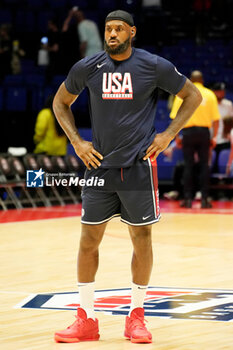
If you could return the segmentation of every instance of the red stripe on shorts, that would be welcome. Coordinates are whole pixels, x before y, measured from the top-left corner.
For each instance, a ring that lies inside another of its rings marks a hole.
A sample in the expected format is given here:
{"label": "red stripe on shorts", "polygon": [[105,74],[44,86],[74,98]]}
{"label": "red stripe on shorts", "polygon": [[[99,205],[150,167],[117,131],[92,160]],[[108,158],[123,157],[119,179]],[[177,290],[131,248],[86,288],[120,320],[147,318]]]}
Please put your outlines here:
{"label": "red stripe on shorts", "polygon": [[155,203],[156,217],[158,217],[160,213],[159,205],[158,188],[158,184],[157,167],[157,160],[152,160],[153,154],[150,158],[150,160],[152,168],[152,173],[153,185],[154,189]]}
{"label": "red stripe on shorts", "polygon": [[123,174],[123,168],[121,168],[121,181],[123,182],[124,181]]}

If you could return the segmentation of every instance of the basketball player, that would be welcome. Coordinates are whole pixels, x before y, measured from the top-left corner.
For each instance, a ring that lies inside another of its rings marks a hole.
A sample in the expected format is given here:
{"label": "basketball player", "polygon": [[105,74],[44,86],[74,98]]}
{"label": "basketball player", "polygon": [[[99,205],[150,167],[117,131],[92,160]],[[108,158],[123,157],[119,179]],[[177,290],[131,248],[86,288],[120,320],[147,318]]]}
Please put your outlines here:
{"label": "basketball player", "polygon": [[[151,237],[152,225],[160,219],[157,187],[156,158],[167,146],[191,116],[202,100],[199,90],[169,62],[162,58],[132,47],[132,41],[136,34],[136,30],[132,16],[125,11],[117,10],[107,15],[105,25],[105,50],[92,56],[84,58],[72,67],[65,82],[61,84],[54,100],[54,111],[58,120],[71,142],[77,154],[83,161],[88,169],[85,174],[85,179],[95,176],[106,180],[107,188],[99,189],[84,187],[82,194],[82,230],[78,258],[78,282],[80,297],[80,308],[78,308],[76,321],[64,331],[55,332],[55,341],[60,342],[75,342],[99,339],[98,321],[94,314],[94,296],[95,276],[98,266],[98,248],[104,234],[107,223],[113,216],[120,215],[122,221],[128,224],[129,232],[133,246],[132,269],[132,295],[130,311],[126,319],[124,336],[134,343],[152,343],[152,336],[145,326],[143,305],[152,267],[152,241]],[[183,102],[176,117],[164,132],[157,134],[154,129],[154,121],[158,87],[182,98]],[[81,138],[76,128],[74,118],[70,108],[85,86],[90,92],[90,112],[93,134],[93,142],[87,142]]]}

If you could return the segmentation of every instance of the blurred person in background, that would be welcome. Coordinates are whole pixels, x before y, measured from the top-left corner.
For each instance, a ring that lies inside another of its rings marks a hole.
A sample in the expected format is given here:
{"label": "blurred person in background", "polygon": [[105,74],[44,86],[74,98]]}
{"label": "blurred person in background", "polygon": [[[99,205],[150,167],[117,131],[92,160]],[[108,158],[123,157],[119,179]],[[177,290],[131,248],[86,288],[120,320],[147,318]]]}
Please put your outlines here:
{"label": "blurred person in background", "polygon": [[46,75],[47,81],[51,81],[54,75],[59,74],[60,70],[60,44],[61,36],[56,19],[53,18],[48,20],[46,37],[41,38],[41,45],[40,49],[38,53],[38,65],[46,67]]}
{"label": "blurred person in background", "polygon": [[63,129],[61,128],[54,115],[52,107],[53,100],[54,96],[50,95],[47,99],[43,108],[39,113],[36,120],[35,129],[35,133],[33,139],[36,146],[34,150],[34,154],[35,153],[45,154],[53,156],[61,156],[66,155],[67,149],[67,138],[64,133]]}
{"label": "blurred person in background", "polygon": [[[173,171],[172,180],[172,190],[163,194],[163,197],[170,200],[177,200],[183,198],[182,191],[183,193],[183,182],[182,184],[183,172],[184,166],[183,161],[178,161],[175,166]],[[168,148],[163,151],[163,155],[172,162],[173,155],[175,150],[178,149],[182,148],[182,143],[181,145],[178,141],[181,139],[175,138],[171,143]]]}
{"label": "blurred person in background", "polygon": [[80,59],[80,49],[79,51],[80,44],[79,37],[77,31],[77,22],[74,18],[73,15],[73,9],[71,9],[68,14],[63,23],[61,31],[61,52],[62,62],[60,62],[63,74],[67,74],[70,68],[76,61]]}
{"label": "blurred person in background", "polygon": [[80,44],[79,48],[80,52],[81,58],[92,55],[102,50],[103,48],[102,41],[99,32],[98,28],[95,22],[89,19],[86,19],[84,14],[83,11],[79,10],[78,7],[74,7],[69,13],[68,16],[65,21],[63,27],[68,28],[69,24],[73,17],[76,20],[77,24],[77,30],[79,38]]}
{"label": "blurred person in background", "polygon": [[197,45],[201,45],[205,43],[206,38],[206,34],[209,23],[211,9],[212,7],[213,0],[193,0],[192,6],[195,14],[196,21],[195,25],[196,27],[195,31],[196,31],[195,37],[196,36],[195,40]]}
{"label": "blurred person in background", "polygon": [[[172,190],[163,194],[163,198],[170,200],[179,200],[184,198],[184,194],[183,192],[184,188],[183,183],[184,165],[184,161],[179,159],[174,168],[172,178],[172,186],[173,184]],[[195,200],[200,200],[201,198],[201,192],[199,191],[200,187],[199,174],[200,169],[199,165],[199,161],[197,153],[195,153],[194,156],[194,164],[193,173],[194,171],[193,182],[194,189],[193,193],[195,193]],[[175,139],[163,153],[168,159],[172,160],[173,154],[176,149],[182,149],[182,139],[179,135]]]}
{"label": "blurred person in background", "polygon": [[[210,146],[213,147],[216,145],[216,139],[220,117],[218,106],[217,99],[214,93],[203,85],[204,82],[202,73],[199,71],[192,71],[190,79],[201,93],[203,100],[200,106],[198,107],[184,127],[182,131],[183,137],[182,142],[182,146],[184,158],[184,201],[181,205],[182,207],[191,208],[194,192],[194,173],[195,155],[197,155],[199,161],[201,194],[202,195],[201,204],[201,208],[211,208],[212,206],[208,200],[209,180],[209,158]],[[175,118],[177,112],[181,106],[182,100],[176,95],[170,115],[171,119]],[[210,129],[213,128],[212,140],[210,137]]]}
{"label": "blurred person in background", "polygon": [[21,58],[25,56],[25,51],[20,47],[20,43],[19,40],[14,40],[12,44],[12,51],[11,64],[11,68],[12,74],[20,74],[21,72]]}
{"label": "blurred person in background", "polygon": [[[229,130],[227,132],[226,127],[224,129],[224,120],[226,119],[233,120],[233,104],[230,100],[225,98],[226,91],[226,87],[224,82],[218,82],[213,85],[212,89],[214,92],[217,98],[218,102],[218,107],[221,118],[219,121],[219,126],[216,141],[217,143],[215,148],[216,156],[213,168],[214,173],[219,171],[218,166],[218,162],[219,154],[222,150],[231,148],[230,147]],[[225,125],[228,122],[226,121]]]}
{"label": "blurred person in background", "polygon": [[230,152],[229,157],[227,163],[226,170],[226,174],[229,176],[233,177],[233,118],[231,117],[229,117],[224,119],[224,133],[229,140],[230,142]]}
{"label": "blurred person in background", "polygon": [[60,33],[57,21],[53,17],[53,19],[48,20],[48,33],[47,31],[48,42],[47,49],[49,53],[48,77],[48,78],[52,78],[55,75],[59,73],[60,59],[61,61],[60,52]]}
{"label": "blurred person in background", "polygon": [[10,32],[11,32],[11,25],[6,23],[7,24],[2,24],[0,27],[0,80],[2,80],[6,75],[11,73],[11,67],[12,47],[12,40]]}

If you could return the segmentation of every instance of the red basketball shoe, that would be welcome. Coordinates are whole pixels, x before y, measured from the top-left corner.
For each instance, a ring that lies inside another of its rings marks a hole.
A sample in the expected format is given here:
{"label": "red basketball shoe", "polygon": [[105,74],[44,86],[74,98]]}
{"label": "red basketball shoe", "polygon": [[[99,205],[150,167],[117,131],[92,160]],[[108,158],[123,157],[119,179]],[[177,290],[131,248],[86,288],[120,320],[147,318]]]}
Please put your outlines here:
{"label": "red basketball shoe", "polygon": [[90,341],[99,340],[100,335],[99,334],[98,320],[96,319],[94,320],[90,318],[87,318],[87,315],[84,309],[80,308],[78,308],[77,312],[76,321],[70,326],[66,329],[65,330],[56,332],[54,338],[56,342],[75,343],[73,342]]}
{"label": "red basketball shoe", "polygon": [[136,308],[131,312],[130,317],[128,315],[126,318],[125,329],[124,336],[128,339],[130,339],[132,343],[151,343],[152,341],[152,336],[150,332],[147,329],[144,322],[144,309],[142,308]]}

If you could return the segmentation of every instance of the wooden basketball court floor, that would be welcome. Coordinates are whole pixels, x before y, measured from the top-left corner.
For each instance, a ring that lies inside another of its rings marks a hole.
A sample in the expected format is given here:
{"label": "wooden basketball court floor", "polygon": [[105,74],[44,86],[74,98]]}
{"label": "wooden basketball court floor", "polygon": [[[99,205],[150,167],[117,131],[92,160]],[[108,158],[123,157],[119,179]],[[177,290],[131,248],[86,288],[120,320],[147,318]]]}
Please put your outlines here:
{"label": "wooden basketball court floor", "polygon": [[[0,295],[1,299],[0,318],[0,348],[4,350],[31,350],[35,349],[56,350],[90,350],[129,350],[142,348],[160,350],[214,350],[233,349],[233,323],[207,320],[173,319],[154,317],[146,317],[148,321],[147,325],[153,336],[153,344],[133,344],[123,338],[124,320],[126,316],[113,316],[98,312],[101,338],[99,342],[90,342],[71,344],[58,344],[53,341],[53,331],[65,328],[74,321],[75,311],[13,308],[32,293],[71,292],[76,290],[76,260],[80,230],[80,206],[67,206],[67,207],[28,209],[18,211],[12,210],[0,213],[0,237],[1,245],[0,278],[1,282]],[[182,288],[225,289],[233,292],[233,201],[227,204],[215,203],[213,209],[199,211],[198,202],[193,209],[180,210],[176,202],[161,202],[162,220],[153,226],[154,266],[150,283],[151,286]],[[130,264],[132,249],[126,225],[117,218],[109,222],[100,250],[100,265],[96,280],[96,289],[109,289],[130,287]]]}

